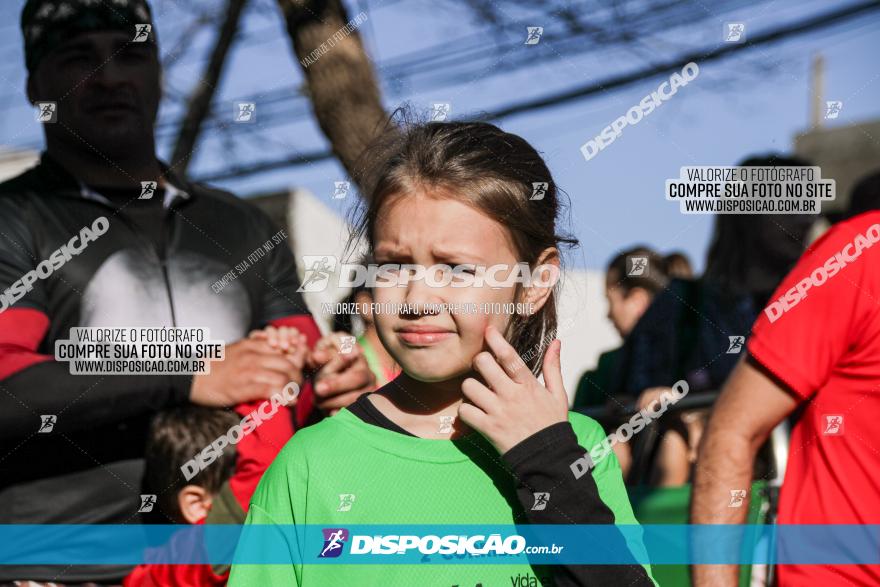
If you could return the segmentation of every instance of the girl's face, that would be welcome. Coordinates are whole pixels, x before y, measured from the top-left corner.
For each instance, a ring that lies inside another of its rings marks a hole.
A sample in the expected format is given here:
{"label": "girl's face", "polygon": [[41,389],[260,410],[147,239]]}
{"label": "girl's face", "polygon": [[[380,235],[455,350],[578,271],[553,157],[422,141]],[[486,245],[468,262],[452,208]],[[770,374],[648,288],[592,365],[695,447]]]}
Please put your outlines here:
{"label": "girl's face", "polygon": [[[507,304],[517,302],[515,285],[496,287],[472,285],[454,288],[452,284],[437,286],[442,274],[438,270],[436,278],[409,280],[405,285],[373,288],[375,302],[382,305],[384,311],[374,314],[378,334],[387,350],[410,377],[423,382],[444,381],[470,373],[472,359],[484,348],[483,331],[489,323],[504,333],[511,319],[511,314],[480,311],[481,304]],[[515,268],[518,259],[505,229],[498,223],[470,206],[449,198],[432,197],[421,191],[411,195],[390,198],[374,228],[374,254],[377,265],[392,263],[421,265],[429,272],[434,265],[479,265],[487,267],[503,263],[509,268],[495,276],[501,281]],[[419,310],[412,314],[399,313],[396,309],[402,305],[414,306]],[[477,311],[437,309],[442,303],[448,308],[473,306]],[[387,307],[395,308],[395,312],[385,313]]]}

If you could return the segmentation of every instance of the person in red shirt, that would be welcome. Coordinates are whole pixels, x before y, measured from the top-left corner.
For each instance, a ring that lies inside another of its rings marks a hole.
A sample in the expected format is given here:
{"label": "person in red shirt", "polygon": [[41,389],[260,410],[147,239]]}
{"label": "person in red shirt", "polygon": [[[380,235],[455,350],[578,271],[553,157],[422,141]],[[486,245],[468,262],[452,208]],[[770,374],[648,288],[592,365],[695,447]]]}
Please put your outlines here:
{"label": "person in red shirt", "polygon": [[[755,324],[747,347],[749,356],[739,363],[721,392],[699,455],[692,507],[692,522],[706,524],[743,524],[748,507],[728,507],[732,488],[750,488],[756,452],[776,425],[799,408],[803,409],[792,432],[785,477],[779,498],[778,524],[880,524],[880,437],[877,422],[880,411],[880,212],[870,212],[836,225],[810,247],[777,290]],[[808,585],[880,585],[880,566],[860,564],[835,565],[801,564],[777,566],[780,587]],[[696,565],[693,572],[697,587],[721,587],[737,585],[737,568],[732,565]]]}

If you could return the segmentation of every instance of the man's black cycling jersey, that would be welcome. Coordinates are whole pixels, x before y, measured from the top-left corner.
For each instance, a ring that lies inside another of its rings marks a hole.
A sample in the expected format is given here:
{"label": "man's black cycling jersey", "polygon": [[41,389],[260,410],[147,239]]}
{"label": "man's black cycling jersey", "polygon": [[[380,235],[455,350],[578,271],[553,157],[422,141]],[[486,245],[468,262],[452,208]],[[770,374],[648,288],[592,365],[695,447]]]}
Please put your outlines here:
{"label": "man's black cycling jersey", "polygon": [[[285,240],[246,266],[240,264],[279,231],[260,210],[230,194],[188,182],[165,171],[169,179],[156,204],[164,210],[158,243],[155,230],[143,229],[118,198],[109,199],[86,187],[45,154],[38,166],[0,185],[0,293],[17,300],[0,311],[0,524],[69,523],[138,523],[146,425],[154,411],[188,401],[191,376],[151,375],[71,375],[68,363],[53,361],[55,340],[69,339],[71,326],[144,327],[171,326],[209,328],[211,339],[231,343],[275,320],[314,327],[299,292],[293,256]],[[32,288],[20,298],[22,278],[103,215],[107,220],[107,232],[92,240],[46,277],[29,282]],[[70,567],[58,578],[59,570],[30,568],[24,577],[20,569],[0,566],[0,580],[23,579],[68,581],[118,579],[125,571],[106,567]],[[55,415],[52,432],[38,433],[43,415]],[[211,287],[232,270],[235,277]]]}

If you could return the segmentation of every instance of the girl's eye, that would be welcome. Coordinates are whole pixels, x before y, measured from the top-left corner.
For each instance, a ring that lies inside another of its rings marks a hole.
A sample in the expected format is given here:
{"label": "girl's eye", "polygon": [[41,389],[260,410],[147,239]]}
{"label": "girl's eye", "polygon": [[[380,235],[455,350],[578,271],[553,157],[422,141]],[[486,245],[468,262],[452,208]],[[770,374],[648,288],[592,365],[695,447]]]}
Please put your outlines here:
{"label": "girl's eye", "polygon": [[477,266],[472,264],[459,264],[454,266],[454,268],[452,272],[453,280],[459,281],[463,281],[463,275],[475,276],[477,273]]}

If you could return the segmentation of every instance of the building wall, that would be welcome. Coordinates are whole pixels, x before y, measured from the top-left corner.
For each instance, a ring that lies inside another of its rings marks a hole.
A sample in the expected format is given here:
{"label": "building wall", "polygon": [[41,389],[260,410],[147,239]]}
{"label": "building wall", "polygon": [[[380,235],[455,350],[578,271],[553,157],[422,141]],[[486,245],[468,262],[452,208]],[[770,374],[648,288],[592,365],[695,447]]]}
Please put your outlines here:
{"label": "building wall", "polygon": [[811,161],[816,165],[821,166],[823,178],[832,178],[836,180],[836,189],[837,197],[833,203],[823,205],[823,212],[838,212],[846,208],[852,188],[860,179],[872,172],[880,171],[880,121],[870,121],[847,126],[828,128],[820,128],[795,136],[794,147],[795,153]]}

